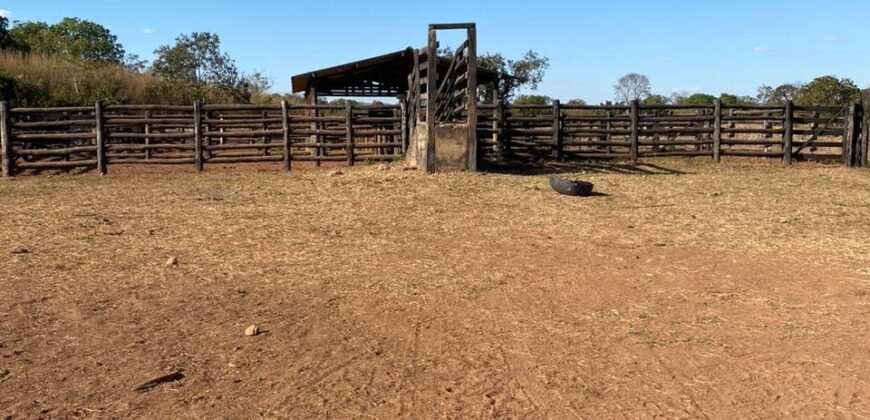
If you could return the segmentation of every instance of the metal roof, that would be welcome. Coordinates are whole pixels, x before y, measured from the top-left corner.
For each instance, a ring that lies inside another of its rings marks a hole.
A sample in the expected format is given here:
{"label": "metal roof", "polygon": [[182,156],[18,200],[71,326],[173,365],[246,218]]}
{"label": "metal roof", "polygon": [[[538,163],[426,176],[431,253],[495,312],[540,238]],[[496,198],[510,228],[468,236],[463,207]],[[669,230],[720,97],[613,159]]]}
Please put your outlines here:
{"label": "metal roof", "polygon": [[[307,92],[313,85],[317,90],[319,96],[395,96],[407,92],[407,76],[413,71],[415,50],[409,47],[398,51],[309,72],[299,74],[292,77],[292,86],[293,92]],[[498,73],[490,70],[478,68],[478,83],[487,83],[497,79]],[[450,59],[443,57],[438,57],[438,67],[446,69],[450,63]],[[425,49],[420,52],[421,61],[426,59],[427,53]]]}

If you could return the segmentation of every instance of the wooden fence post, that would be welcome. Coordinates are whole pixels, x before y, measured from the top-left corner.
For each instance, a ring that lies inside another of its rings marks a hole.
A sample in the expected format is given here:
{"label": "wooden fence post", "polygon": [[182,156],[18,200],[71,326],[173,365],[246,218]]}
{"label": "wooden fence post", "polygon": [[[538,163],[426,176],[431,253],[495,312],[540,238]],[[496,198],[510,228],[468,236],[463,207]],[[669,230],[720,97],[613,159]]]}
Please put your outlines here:
{"label": "wooden fence post", "polygon": [[103,112],[103,106],[101,101],[96,101],[94,110],[95,126],[95,133],[97,150],[96,152],[97,168],[100,175],[105,175],[107,171],[105,134]]}
{"label": "wooden fence post", "polygon": [[865,129],[864,124],[865,120],[864,115],[865,111],[862,102],[859,100],[854,103],[855,109],[855,113],[853,118],[855,126],[853,137],[854,137],[852,150],[853,150],[852,166],[857,167],[862,167],[862,156],[864,152],[862,141],[862,135]]}
{"label": "wooden fence post", "polygon": [[11,121],[8,103],[9,102],[3,101],[0,104],[0,158],[0,166],[2,166],[2,175],[5,177],[10,177],[14,176],[14,164],[15,160],[13,154],[10,121]]}
{"label": "wooden fence post", "polygon": [[145,111],[144,118],[145,116],[146,121],[144,125],[144,132],[145,136],[144,143],[145,147],[144,154],[144,160],[150,160],[152,153],[149,147],[151,143],[150,138],[148,135],[151,134],[151,125],[149,121],[152,115],[150,111]]}
{"label": "wooden fence post", "polygon": [[854,135],[856,127],[855,112],[856,114],[856,106],[854,102],[845,108],[842,141],[842,163],[847,166],[852,166],[854,152],[855,140]]}
{"label": "wooden fence post", "polygon": [[728,116],[729,114],[729,119],[728,128],[731,129],[728,134],[728,138],[735,138],[736,134],[736,133],[732,130],[736,128],[736,124],[732,118],[735,114],[735,109],[730,107],[729,111]]}
{"label": "wooden fence post", "polygon": [[719,98],[714,101],[713,144],[713,160],[718,163],[721,158],[721,120],[722,116],[721,101]]}
{"label": "wooden fence post", "polygon": [[466,70],[467,76],[466,86],[467,94],[466,105],[467,111],[468,137],[469,135],[467,169],[471,171],[477,171],[479,162],[479,146],[477,129],[478,115],[477,104],[478,86],[477,75],[478,71],[477,42],[476,24],[472,24],[466,31],[468,44],[466,50],[467,58]]}
{"label": "wooden fence post", "polygon": [[612,121],[614,114],[612,109],[608,109],[606,112],[606,119],[605,130],[608,132],[605,136],[605,140],[607,144],[605,148],[607,154],[612,154],[612,136],[611,131],[613,127],[613,123]]}
{"label": "wooden fence post", "polygon": [[501,106],[499,98],[498,85],[493,92],[493,110],[491,127],[492,131],[492,139],[496,155],[496,160],[500,162],[503,158],[503,144],[499,130],[501,121],[499,116],[501,112]]}
{"label": "wooden fence post", "polygon": [[793,102],[790,100],[786,102],[784,109],[784,123],[783,146],[783,164],[787,165],[792,163],[793,141],[793,117],[794,113],[793,108]]}
{"label": "wooden fence post", "polygon": [[282,123],[282,141],[283,165],[285,170],[289,171],[291,168],[290,136],[288,105],[286,99],[281,101]]}
{"label": "wooden fence post", "polygon": [[639,151],[639,101],[636,99],[631,101],[630,106],[631,129],[630,140],[630,160],[635,161],[638,159]]}
{"label": "wooden fence post", "polygon": [[864,124],[865,120],[863,107],[860,101],[855,101],[850,105],[846,120],[845,126],[847,130],[843,145],[844,162],[847,166],[854,167],[858,167],[863,166],[863,156],[865,156],[865,141],[862,137],[865,130]]}
{"label": "wooden fence post", "polygon": [[408,123],[409,119],[408,114],[409,108],[406,100],[401,100],[401,98],[399,102],[400,106],[400,116],[401,114],[400,128],[401,132],[400,139],[402,145],[401,152],[403,156],[406,154],[408,145],[409,131],[409,125]]}
{"label": "wooden fence post", "polygon": [[558,160],[562,160],[562,147],[561,124],[561,108],[560,101],[557,99],[553,101],[553,121],[552,125],[553,133],[553,146],[552,157]]}
{"label": "wooden fence post", "polygon": [[346,113],[345,120],[346,150],[347,166],[354,166],[354,150],[353,127],[352,128],[353,120],[353,104],[349,101],[345,101],[345,111]]}
{"label": "wooden fence post", "polygon": [[196,100],[193,105],[194,110],[194,147],[195,155],[194,157],[196,172],[203,172],[203,142],[201,126],[202,125],[201,104],[199,100]]}
{"label": "wooden fence post", "polygon": [[859,159],[859,167],[866,167],[870,166],[870,159],[867,158],[870,156],[870,113],[862,103],[862,110],[863,116],[862,120],[861,141],[860,139],[861,149]]}
{"label": "wooden fence post", "polygon": [[[271,142],[271,136],[265,133],[262,139],[263,143],[263,156],[270,156],[270,150],[268,146]],[[261,129],[265,132],[269,130],[269,124],[266,120],[269,118],[268,111],[262,111],[261,116],[263,120]]]}
{"label": "wooden fence post", "polygon": [[427,173],[434,173],[436,168],[435,161],[436,121],[436,99],[438,94],[437,77],[437,57],[435,53],[437,49],[437,41],[436,30],[430,25],[428,33],[427,54],[427,58],[426,109],[427,138],[426,147],[422,154],[422,166]]}

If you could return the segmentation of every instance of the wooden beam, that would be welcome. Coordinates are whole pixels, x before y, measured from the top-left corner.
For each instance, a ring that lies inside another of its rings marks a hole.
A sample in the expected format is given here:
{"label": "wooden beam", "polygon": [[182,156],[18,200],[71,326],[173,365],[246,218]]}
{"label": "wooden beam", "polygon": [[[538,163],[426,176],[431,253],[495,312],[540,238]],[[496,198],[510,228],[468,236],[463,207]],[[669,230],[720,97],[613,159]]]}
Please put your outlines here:
{"label": "wooden beam", "polygon": [[354,166],[354,149],[353,126],[353,107],[351,101],[345,101],[345,131],[347,166]]}
{"label": "wooden beam", "polygon": [[0,166],[2,166],[2,175],[5,177],[10,177],[14,176],[14,164],[15,160],[13,155],[12,140],[10,126],[10,116],[8,102],[2,101],[0,104],[0,159]]}
{"label": "wooden beam", "polygon": [[290,128],[288,110],[288,105],[286,100],[281,100],[282,124],[282,142],[283,164],[284,169],[288,171],[291,170],[291,162],[290,139]]}
{"label": "wooden beam", "polygon": [[103,105],[101,101],[96,101],[94,109],[95,129],[95,134],[97,150],[96,155],[97,167],[98,171],[101,175],[105,175],[107,173],[106,150],[106,145],[105,140],[106,134],[104,126],[103,109]]}
{"label": "wooden beam", "polygon": [[436,120],[436,112],[437,82],[436,78],[437,74],[436,59],[437,42],[436,31],[431,25],[430,27],[428,37],[426,101],[427,99],[427,138],[426,147],[422,155],[422,166],[426,172],[431,173],[435,172],[435,146],[436,136],[435,132]]}
{"label": "wooden beam", "polygon": [[477,54],[477,43],[476,28],[473,23],[467,28],[468,44],[466,53],[467,55],[467,105],[468,141],[468,154],[467,169],[473,171],[477,171],[479,159],[478,154],[477,123],[478,119],[477,110],[477,73],[478,69]]}
{"label": "wooden beam", "polygon": [[784,109],[784,120],[783,149],[783,164],[787,165],[792,163],[793,141],[793,116],[794,118],[793,102],[790,100],[786,102]]}
{"label": "wooden beam", "polygon": [[194,148],[195,154],[194,158],[195,168],[197,172],[202,172],[204,168],[203,165],[203,148],[202,125],[202,115],[201,104],[199,100],[194,101]]}
{"label": "wooden beam", "polygon": [[720,162],[721,158],[721,123],[722,117],[721,100],[717,98],[714,102],[714,106],[713,149],[713,160],[716,162]]}
{"label": "wooden beam", "polygon": [[636,99],[631,101],[630,106],[631,129],[630,140],[630,160],[636,161],[638,158],[639,123],[639,101]]}

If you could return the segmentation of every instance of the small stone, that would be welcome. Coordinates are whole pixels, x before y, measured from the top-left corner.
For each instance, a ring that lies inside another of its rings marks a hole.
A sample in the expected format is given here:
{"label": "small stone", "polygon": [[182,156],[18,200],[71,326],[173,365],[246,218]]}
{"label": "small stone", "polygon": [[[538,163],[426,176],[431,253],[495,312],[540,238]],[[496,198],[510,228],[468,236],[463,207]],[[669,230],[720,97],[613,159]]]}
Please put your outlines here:
{"label": "small stone", "polygon": [[384,164],[380,164],[375,168],[380,171],[386,171],[390,169],[388,165]]}
{"label": "small stone", "polygon": [[27,248],[21,247],[15,247],[11,252],[11,254],[20,255],[29,253],[29,251]]}
{"label": "small stone", "polygon": [[228,362],[228,367],[233,368],[239,368],[237,367],[239,366],[234,363],[230,362],[229,364]]}
{"label": "small stone", "polygon": [[166,262],[166,266],[177,266],[178,262],[177,258],[175,256],[171,256]]}
{"label": "small stone", "polygon": [[259,334],[260,332],[259,328],[255,325],[250,325],[250,326],[246,328],[245,332],[244,332],[246,336],[255,336]]}
{"label": "small stone", "polygon": [[343,172],[339,170],[332,170],[334,171],[330,171],[329,174],[330,177],[334,177],[339,176],[343,174]]}

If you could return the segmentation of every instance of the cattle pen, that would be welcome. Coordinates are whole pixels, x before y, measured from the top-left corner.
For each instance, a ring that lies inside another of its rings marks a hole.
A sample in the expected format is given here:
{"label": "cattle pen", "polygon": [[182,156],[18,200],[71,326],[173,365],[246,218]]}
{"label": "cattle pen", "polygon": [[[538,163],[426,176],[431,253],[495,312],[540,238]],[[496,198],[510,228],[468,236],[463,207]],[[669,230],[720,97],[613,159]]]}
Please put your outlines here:
{"label": "cattle pen", "polygon": [[[10,176],[29,171],[84,169],[106,173],[109,166],[143,164],[193,165],[200,172],[210,163],[280,162],[289,171],[293,162],[334,163],[351,166],[360,162],[386,162],[402,160],[409,146],[411,117],[404,103],[364,105],[347,102],[343,104],[291,104],[258,105],[220,104],[162,105],[104,105],[100,103],[87,107],[11,108],[0,102],[3,176]],[[728,155],[781,160],[785,165],[797,161],[821,161],[867,167],[867,125],[861,102],[842,107],[783,105],[726,105],[717,101],[711,106],[663,105],[642,105],[635,101],[627,105],[566,105],[556,101],[551,105],[514,105],[498,102],[478,105],[477,129],[478,157],[481,163],[567,161],[598,159],[634,160],[658,156],[707,157],[717,161]]]}

